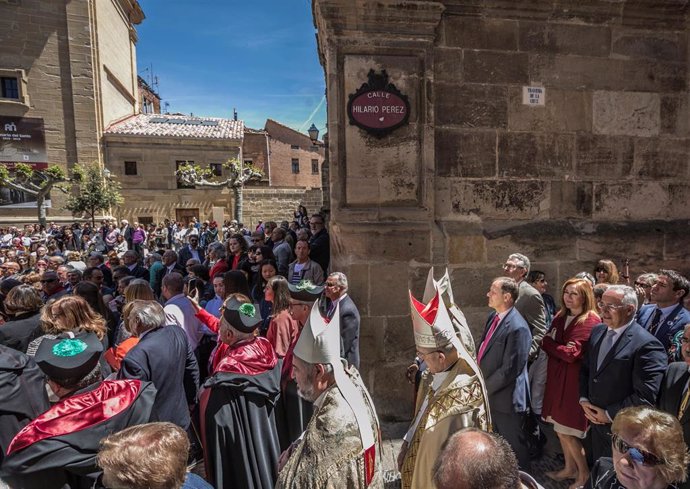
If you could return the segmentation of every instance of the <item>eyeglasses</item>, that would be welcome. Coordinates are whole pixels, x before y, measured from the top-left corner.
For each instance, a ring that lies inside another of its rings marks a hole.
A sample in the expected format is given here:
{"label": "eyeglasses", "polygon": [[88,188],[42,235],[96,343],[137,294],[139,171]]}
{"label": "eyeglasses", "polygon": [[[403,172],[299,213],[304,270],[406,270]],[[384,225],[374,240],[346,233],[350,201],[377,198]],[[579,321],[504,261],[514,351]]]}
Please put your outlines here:
{"label": "eyeglasses", "polygon": [[42,282],[40,283],[52,283],[57,281],[57,279],[45,279],[40,281]]}
{"label": "eyeglasses", "polygon": [[627,454],[634,463],[649,466],[654,466],[663,464],[663,462],[655,455],[647,451],[631,446],[618,435],[614,433],[611,435],[613,447],[619,452],[623,454]]}
{"label": "eyeglasses", "polygon": [[625,304],[617,305],[609,304],[602,302],[598,302],[597,305],[602,311],[607,311],[613,309],[617,310],[623,308],[628,306]]}
{"label": "eyeglasses", "polygon": [[424,361],[427,356],[436,353],[442,353],[442,351],[440,350],[436,350],[426,353],[422,353],[418,351],[417,350],[416,355],[420,360]]}
{"label": "eyeglasses", "polygon": [[653,287],[651,285],[636,281],[634,284],[636,287],[640,287],[645,289]]}
{"label": "eyeglasses", "polygon": [[508,271],[513,270],[519,268],[523,268],[516,265],[515,265],[507,263],[502,266],[502,269]]}
{"label": "eyeglasses", "polygon": [[338,285],[337,283],[329,282],[331,283],[327,282],[326,281],[325,286],[330,287],[337,287]]}
{"label": "eyeglasses", "polygon": [[604,268],[596,268],[595,271],[595,273],[608,273],[608,271]]}

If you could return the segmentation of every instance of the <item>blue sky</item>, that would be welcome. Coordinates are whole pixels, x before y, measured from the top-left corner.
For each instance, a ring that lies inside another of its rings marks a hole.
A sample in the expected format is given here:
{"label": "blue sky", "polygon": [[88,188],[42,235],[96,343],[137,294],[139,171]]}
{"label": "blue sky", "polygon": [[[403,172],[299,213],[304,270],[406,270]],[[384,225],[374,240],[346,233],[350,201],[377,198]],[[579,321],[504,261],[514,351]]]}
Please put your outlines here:
{"label": "blue sky", "polygon": [[240,0],[138,0],[147,18],[137,28],[138,33],[137,56],[139,75],[150,82],[148,67],[153,66],[153,73],[159,80],[158,90],[164,102],[170,102],[169,112],[193,113],[200,116],[232,117],[233,107],[249,127],[263,128],[266,118],[272,118],[304,133],[313,121],[323,136],[326,118],[324,73],[319,63],[311,11],[311,0],[262,0],[251,2]]}

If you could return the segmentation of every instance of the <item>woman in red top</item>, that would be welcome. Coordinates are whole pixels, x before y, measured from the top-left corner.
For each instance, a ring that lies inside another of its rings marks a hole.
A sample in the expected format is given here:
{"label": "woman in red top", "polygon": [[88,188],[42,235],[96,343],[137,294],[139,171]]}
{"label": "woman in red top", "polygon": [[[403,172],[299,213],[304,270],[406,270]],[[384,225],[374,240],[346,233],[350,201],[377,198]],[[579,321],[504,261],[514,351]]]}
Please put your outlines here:
{"label": "woman in red top", "polygon": [[281,276],[274,276],[269,280],[265,289],[265,300],[273,304],[271,319],[266,337],[272,345],[279,358],[284,358],[294,340],[299,334],[299,326],[296,320],[292,318],[289,311],[290,301],[290,293],[287,280]]}
{"label": "woman in red top", "polygon": [[241,234],[234,234],[229,239],[227,243],[227,249],[228,255],[227,259],[229,268],[231,270],[239,270],[241,262],[247,259],[247,252],[248,246],[246,241]]}
{"label": "woman in red top", "polygon": [[547,376],[542,414],[544,420],[553,424],[562,446],[565,460],[564,468],[556,472],[546,472],[547,476],[555,480],[576,479],[569,489],[583,486],[588,479],[589,471],[583,452],[582,442],[588,425],[579,401],[579,373],[584,354],[587,348],[592,328],[601,322],[595,310],[595,303],[591,283],[584,279],[572,278],[565,282],[562,291],[562,307],[553,320],[551,331],[543,339],[541,346],[548,356]]}

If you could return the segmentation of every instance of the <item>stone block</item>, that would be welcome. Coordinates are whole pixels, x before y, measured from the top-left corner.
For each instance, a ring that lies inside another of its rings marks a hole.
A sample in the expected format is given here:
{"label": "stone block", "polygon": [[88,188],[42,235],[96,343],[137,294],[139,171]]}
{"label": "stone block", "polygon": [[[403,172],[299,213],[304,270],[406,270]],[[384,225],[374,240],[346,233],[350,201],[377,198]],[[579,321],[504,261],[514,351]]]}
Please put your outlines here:
{"label": "stone block", "polygon": [[486,262],[486,255],[485,238],[481,235],[451,235],[448,239],[448,262],[457,264],[480,263]]}
{"label": "stone block", "polygon": [[599,0],[581,0],[575,3],[570,0],[556,0],[553,5],[549,15],[550,19],[564,20],[584,24],[611,24],[617,22],[620,17],[620,0],[615,0],[611,2],[602,2]]}
{"label": "stone block", "polygon": [[580,262],[588,267],[584,269],[592,273],[597,260],[607,258],[612,260],[621,268],[624,259],[629,259],[631,274],[638,274],[645,270],[656,270],[663,259],[664,241],[664,234],[662,229],[655,230],[651,229],[645,231],[637,230],[634,239],[622,239],[626,231],[620,229],[616,233],[608,232],[600,232],[584,235],[577,239],[578,254]]}
{"label": "stone block", "polygon": [[446,46],[476,49],[488,49],[508,51],[518,49],[518,22],[509,20],[469,17],[449,16],[444,18],[443,25],[444,40]]}
{"label": "stone block", "polygon": [[348,263],[375,260],[379,262],[394,262],[396,268],[400,265],[396,262],[405,262],[416,259],[422,259],[429,255],[430,240],[429,233],[420,229],[393,229],[367,228],[352,229],[348,227],[344,227],[335,230],[331,235],[331,249],[333,254],[349,258],[344,262]]}
{"label": "stone block", "polygon": [[561,90],[548,87],[546,91],[545,106],[531,106],[522,104],[522,87],[509,87],[508,117],[508,129],[512,131],[568,132],[581,131],[591,132],[592,120],[592,99],[591,92],[571,90]]}
{"label": "stone block", "polygon": [[360,350],[360,359],[366,359],[367,364],[375,364],[385,359],[383,342],[385,318],[379,317],[364,316],[360,315],[360,336],[359,340]]}
{"label": "stone block", "polygon": [[661,95],[661,102],[660,112],[661,124],[661,133],[682,137],[690,135],[690,93],[676,95]]}
{"label": "stone block", "polygon": [[376,286],[370,288],[370,293],[369,309],[372,316],[395,316],[405,314],[409,311],[408,286],[408,275],[407,264],[403,262],[391,264],[383,264],[371,263],[370,270],[371,277],[376,277]]}
{"label": "stone block", "polygon": [[589,182],[557,181],[551,182],[551,193],[550,218],[588,218],[592,216],[593,200],[593,184]]}
{"label": "stone block", "polygon": [[633,138],[623,137],[600,136],[589,134],[579,134],[576,140],[576,163],[577,173],[580,178],[619,179],[628,175],[633,165],[634,151]]}
{"label": "stone block", "polygon": [[407,382],[405,375],[406,369],[411,363],[410,359],[393,363],[376,364],[369,377],[373,380],[368,387],[373,398],[379,420],[385,422],[410,420],[414,414],[414,387]]}
{"label": "stone block", "polygon": [[574,259],[576,255],[572,240],[576,234],[572,226],[565,221],[547,220],[549,221],[537,221],[524,224],[503,226],[499,231],[486,230],[487,263],[496,263],[498,267],[503,264],[509,255],[513,253],[520,253],[524,254],[534,261],[544,260],[556,255],[561,259]]}
{"label": "stone block", "polygon": [[487,306],[487,299],[486,295],[494,278],[504,275],[501,266],[504,262],[493,264],[488,264],[482,267],[454,267],[450,270],[453,287],[454,297],[456,301],[463,309],[468,306],[475,307]]}
{"label": "stone block", "polygon": [[435,135],[435,155],[437,163],[438,176],[469,177],[490,177],[496,175],[496,131],[461,131],[452,129],[438,128]]}
{"label": "stone block", "polygon": [[620,27],[613,29],[612,36],[611,51],[613,56],[622,56],[631,58],[673,61],[682,63],[686,61],[687,51],[687,34],[678,32],[639,30]]}
{"label": "stone block", "polygon": [[545,52],[555,54],[570,54],[590,56],[609,56],[611,41],[611,32],[609,26],[597,25],[561,24],[540,22],[528,22],[522,21],[519,27],[519,45],[521,51],[536,52]]}
{"label": "stone block", "polygon": [[573,165],[573,159],[574,137],[570,135],[544,133],[540,134],[527,133],[499,132],[498,137],[498,176],[528,178],[561,177],[572,173]]}
{"label": "stone block", "polygon": [[643,92],[617,92],[595,91],[593,95],[593,131],[598,134],[611,135],[629,135],[646,137],[658,135],[660,131],[660,99],[659,94]]}
{"label": "stone block", "polygon": [[506,88],[497,86],[465,84],[457,85],[438,83],[436,87],[436,91],[434,95],[436,119],[437,125],[457,125],[474,128],[505,128],[507,124],[507,101]]}
{"label": "stone block", "polygon": [[659,182],[647,182],[645,183],[624,183],[596,184],[594,190],[594,210],[593,215],[594,219],[611,220],[637,220],[662,219],[666,217],[669,201],[668,188]]}
{"label": "stone block", "polygon": [[386,317],[383,343],[384,345],[384,355],[383,360],[390,361],[409,359],[411,363],[415,356],[416,351],[412,323],[409,314],[399,317]]}
{"label": "stone block", "polygon": [[528,70],[528,58],[527,53],[497,52],[478,50],[465,50],[463,62],[463,81],[471,83],[514,84],[525,84],[529,81]]}
{"label": "stone block", "polygon": [[544,214],[543,207],[547,206],[549,198],[547,183],[538,181],[481,181],[473,182],[455,181],[451,183],[451,204],[453,213],[462,214],[475,214],[484,218],[532,219]]}
{"label": "stone block", "polygon": [[[687,259],[690,246],[690,233],[687,232],[687,229],[679,229],[667,229],[665,233],[664,246],[664,252],[663,254],[664,260],[679,260],[684,262],[685,274],[686,277],[690,275],[688,268],[690,268]],[[690,190],[686,187],[681,189],[686,196]],[[672,189],[672,194],[676,193],[676,189]]]}
{"label": "stone block", "polygon": [[348,293],[352,298],[356,305],[361,316],[369,316],[369,292],[370,288],[369,265],[367,264],[352,263],[343,267],[335,267],[335,263],[330,265],[331,271],[339,271],[346,274],[348,281]]}
{"label": "stone block", "polygon": [[661,92],[659,91],[681,92],[686,90],[687,72],[684,64],[653,61],[586,57],[568,55],[535,54],[530,56],[530,80],[539,81],[546,86],[555,85],[562,89],[582,89]]}
{"label": "stone block", "polygon": [[[670,201],[668,217],[672,219],[681,219],[683,220],[690,219],[690,185],[687,184],[687,180],[683,180],[676,184],[669,185],[669,201]],[[688,232],[688,224],[686,221],[681,228],[686,234],[686,238],[690,236],[690,232]],[[686,248],[685,258],[687,262],[688,252]]]}
{"label": "stone block", "polygon": [[456,83],[462,81],[463,71],[463,52],[461,49],[449,48],[436,48],[434,51],[434,77],[435,81],[443,81],[452,83]]}
{"label": "stone block", "polygon": [[683,180],[687,179],[690,166],[690,140],[686,139],[652,138],[641,138],[635,140],[635,174],[640,177],[659,179],[667,178]]}
{"label": "stone block", "polygon": [[[488,316],[493,310],[484,304],[483,306],[469,307],[462,307],[461,309],[467,318],[471,333],[475,342],[475,346],[478,348],[480,344],[480,340],[487,325]],[[487,293],[489,287],[487,285]]]}

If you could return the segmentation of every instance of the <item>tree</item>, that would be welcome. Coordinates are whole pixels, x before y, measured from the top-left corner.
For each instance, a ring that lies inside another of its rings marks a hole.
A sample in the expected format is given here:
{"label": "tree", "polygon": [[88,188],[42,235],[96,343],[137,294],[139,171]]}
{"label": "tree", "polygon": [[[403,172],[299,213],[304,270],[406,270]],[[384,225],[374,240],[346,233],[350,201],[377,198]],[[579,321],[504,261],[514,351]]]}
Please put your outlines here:
{"label": "tree", "polygon": [[92,226],[95,226],[95,214],[100,211],[108,211],[114,206],[120,205],[123,201],[120,191],[120,184],[110,176],[106,176],[101,166],[97,162],[86,165],[77,164],[73,169],[71,182],[75,185],[75,192],[69,197],[65,208],[75,214],[86,214],[91,218]]}
{"label": "tree", "polygon": [[66,173],[58,165],[49,165],[46,169],[40,170],[36,170],[29,165],[22,163],[17,163],[14,167],[14,171],[11,173],[6,165],[0,165],[0,186],[5,186],[18,191],[24,192],[35,197],[37,206],[38,218],[39,224],[46,225],[46,216],[45,201],[51,190],[57,189],[63,192],[67,192],[67,188],[60,184],[71,181]]}
{"label": "tree", "polygon": [[185,164],[180,166],[176,173],[178,181],[183,184],[187,185],[210,188],[232,188],[235,201],[235,212],[234,217],[238,222],[242,222],[243,202],[243,187],[247,182],[261,179],[264,174],[260,169],[250,164],[244,163],[243,165],[238,159],[230,159],[222,166],[229,171],[229,176],[225,180],[219,181],[212,180],[213,174],[211,170],[202,168],[198,165]]}

